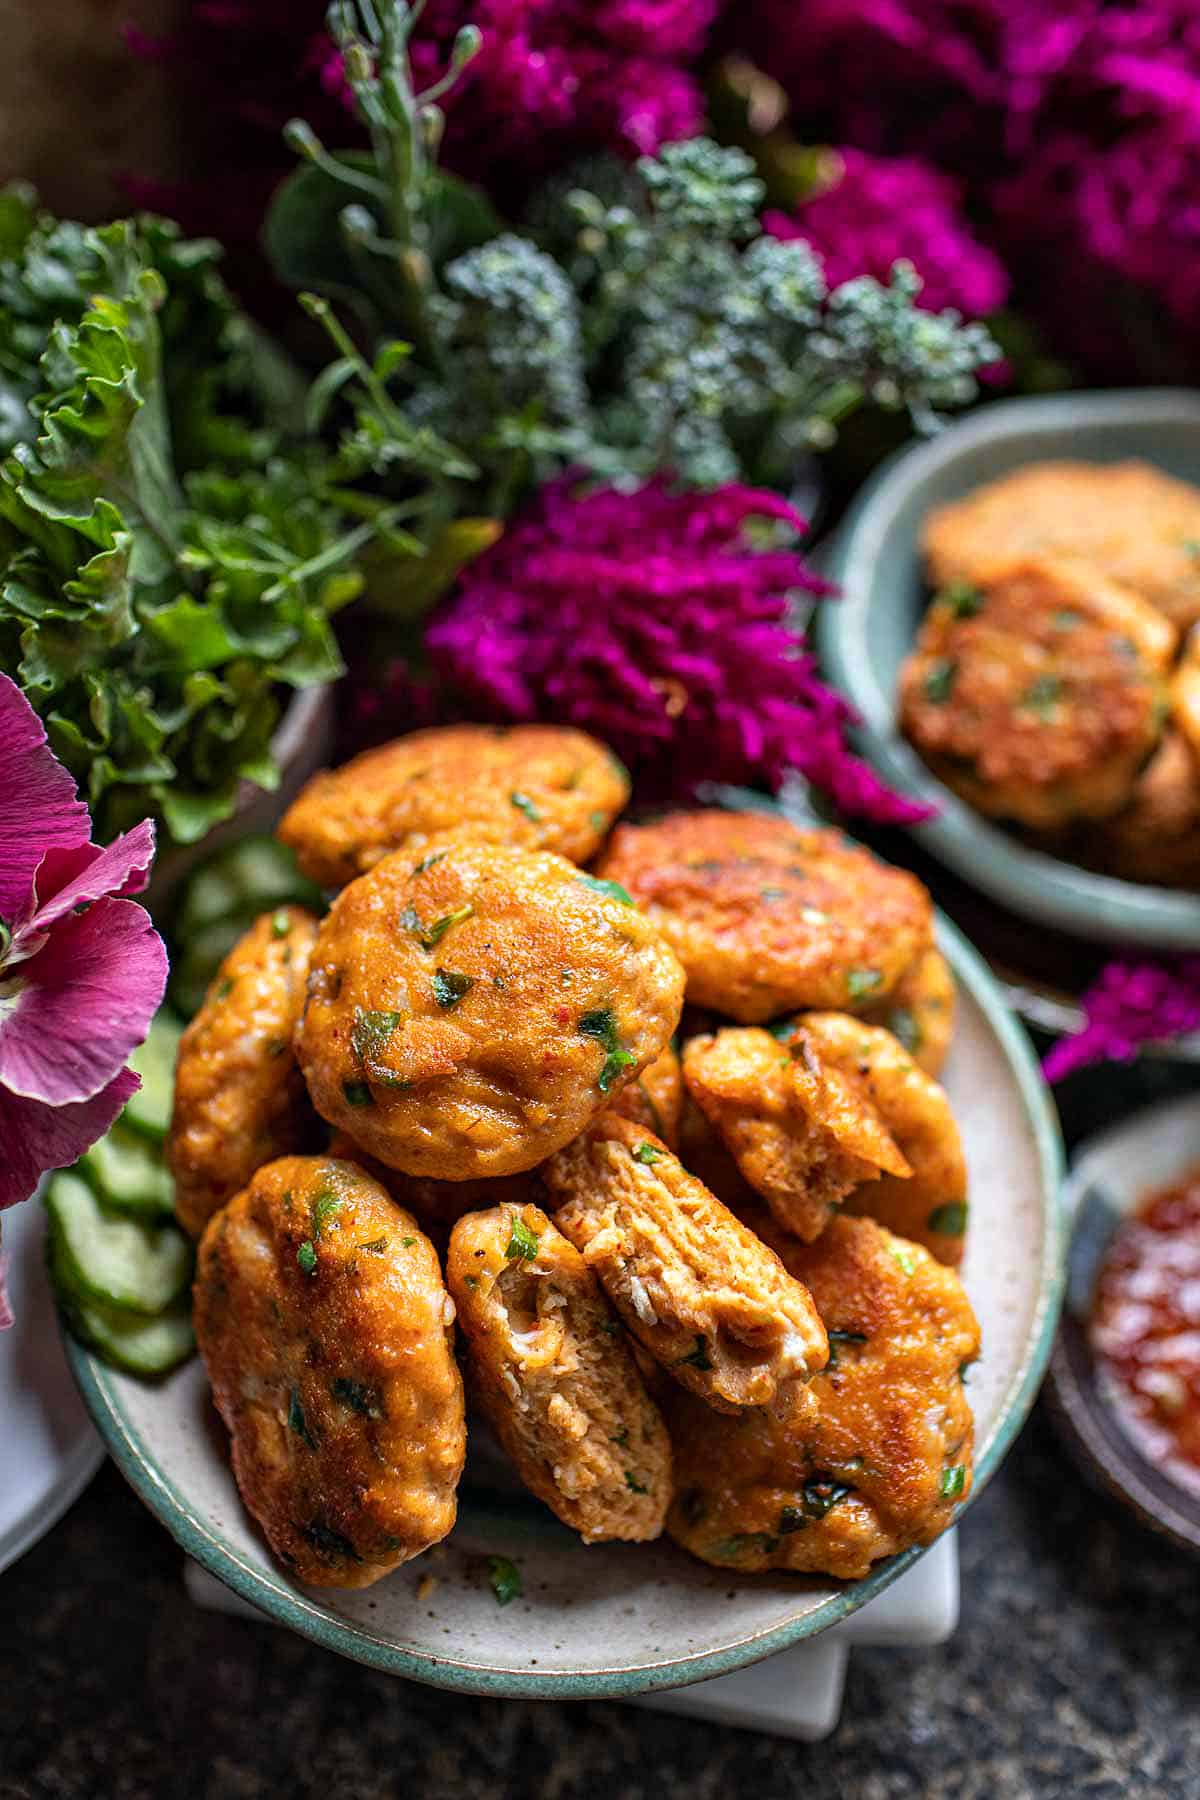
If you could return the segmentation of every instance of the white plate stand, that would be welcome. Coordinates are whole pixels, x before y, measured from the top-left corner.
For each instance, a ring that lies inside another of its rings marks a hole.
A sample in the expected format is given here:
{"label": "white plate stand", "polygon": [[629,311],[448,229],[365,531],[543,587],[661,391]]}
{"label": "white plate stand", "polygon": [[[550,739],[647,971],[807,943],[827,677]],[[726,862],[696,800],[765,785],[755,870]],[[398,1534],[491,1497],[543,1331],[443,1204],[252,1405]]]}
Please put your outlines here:
{"label": "white plate stand", "polygon": [[[954,1632],[959,1616],[959,1576],[956,1534],[952,1531],[943,1536],[917,1564],[875,1600],[819,1638],[727,1676],[632,1701],[637,1706],[807,1741],[822,1739],[834,1730],[840,1715],[846,1667],[851,1645],[918,1647],[944,1643]],[[184,1582],[193,1601],[203,1607],[261,1621],[266,1617],[189,1559],[185,1565]]]}

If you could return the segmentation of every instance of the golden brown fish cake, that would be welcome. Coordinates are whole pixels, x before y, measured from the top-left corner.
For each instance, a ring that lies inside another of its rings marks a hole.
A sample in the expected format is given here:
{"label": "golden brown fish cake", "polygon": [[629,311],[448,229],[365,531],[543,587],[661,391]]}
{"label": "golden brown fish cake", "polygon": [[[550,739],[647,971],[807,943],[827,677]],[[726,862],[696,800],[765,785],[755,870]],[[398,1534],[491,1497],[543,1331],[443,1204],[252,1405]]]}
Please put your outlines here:
{"label": "golden brown fish cake", "polygon": [[316,774],[289,808],[277,831],[282,841],[294,849],[302,872],[325,887],[343,886],[398,849],[418,849],[444,834],[515,847],[553,851],[580,863],[593,857],[629,796],[628,774],[606,748],[578,729],[538,725],[504,727],[457,725],[420,731],[364,753],[337,769]]}
{"label": "golden brown fish cake", "polygon": [[1186,740],[1193,755],[1200,758],[1200,628],[1193,628],[1185,639],[1178,664],[1171,681],[1171,712],[1174,725]]}
{"label": "golden brown fish cake", "polygon": [[1064,461],[1030,464],[930,513],[922,533],[923,548],[934,585],[976,580],[981,571],[1001,558],[1017,554],[1078,555],[1182,627],[1200,618],[1200,490],[1140,461],[1104,465]]}
{"label": "golden brown fish cake", "polygon": [[1129,805],[1112,819],[1105,821],[1079,847],[1085,861],[1128,880],[1189,888],[1200,887],[1200,760],[1180,731],[1168,728],[1159,747],[1135,785]]}
{"label": "golden brown fish cake", "polygon": [[738,1027],[691,1039],[685,1047],[683,1068],[688,1091],[732,1155],[743,1178],[762,1196],[785,1229],[808,1241],[820,1235],[841,1200],[861,1183],[878,1179],[883,1170],[905,1177],[912,1171],[859,1082],[811,1054],[802,1027],[784,1044],[760,1027]]}
{"label": "golden brown fish cake", "polygon": [[870,1216],[900,1236],[927,1247],[943,1263],[957,1268],[964,1253],[968,1211],[968,1178],[960,1134],[945,1090],[919,1068],[893,1034],[842,1013],[806,1015],[800,1029],[825,1071],[839,1070],[866,1095],[912,1170],[907,1179],[888,1172],[845,1197],[843,1211]]}
{"label": "golden brown fish cake", "polygon": [[556,1205],[555,1223],[577,1248],[633,1336],[677,1380],[723,1411],[765,1404],[784,1380],[808,1376],[827,1359],[825,1334],[806,1290],[788,1276],[780,1260],[683,1167],[665,1145],[634,1123],[607,1112],[586,1133],[546,1163],[542,1176]]}
{"label": "golden brown fish cake", "polygon": [[800,829],[778,816],[713,810],[676,813],[645,827],[619,826],[600,865],[600,873],[626,886],[667,939],[687,971],[688,1000],[752,1025],[801,1006],[840,1006],[852,1000],[886,995],[932,937],[932,909],[927,892],[914,876],[884,864],[831,829]]}
{"label": "golden brown fish cake", "polygon": [[1059,830],[1074,820],[1109,816],[1125,803],[1161,732],[1166,700],[1159,669],[1143,655],[1120,615],[1130,599],[1078,560],[1029,557],[1000,565],[980,577],[976,587],[949,590],[931,604],[900,678],[900,714],[904,731],[939,778],[981,812],[1041,830]]}
{"label": "golden brown fish cake", "polygon": [[195,1329],[218,1409],[231,1435],[233,1468],[242,1497],[280,1560],[298,1580],[321,1586],[364,1587],[446,1536],[455,1521],[457,1488],[466,1451],[463,1387],[453,1352],[453,1310],[433,1247],[412,1218],[355,1164],[322,1157],[287,1157],[269,1164],[210,1223],[200,1244],[195,1289]]}
{"label": "golden brown fish cake", "polygon": [[674,1151],[678,1151],[681,1115],[683,1104],[683,1085],[679,1055],[669,1043],[664,1049],[617,1098],[612,1110],[649,1130]]}
{"label": "golden brown fish cake", "polygon": [[485,845],[448,847],[432,862],[399,852],[342,891],[320,929],[295,1048],[317,1110],[380,1161],[411,1175],[454,1181],[521,1173],[570,1140],[657,1056],[676,1029],[682,1003],[683,973],[668,946],[633,904],[558,856]]}
{"label": "golden brown fish cake", "polygon": [[181,1225],[192,1237],[199,1237],[211,1216],[244,1186],[256,1169],[280,1155],[311,1148],[319,1131],[292,1048],[292,1033],[301,1012],[317,921],[301,907],[283,906],[259,918],[222,961],[201,1008],[182,1035],[176,1067],[173,1114],[164,1152],[175,1183],[175,1213]]}
{"label": "golden brown fish cake", "polygon": [[770,1406],[733,1419],[716,1414],[682,1391],[666,1402],[676,1461],[676,1496],[668,1516],[667,1533],[704,1562],[745,1571],[780,1569],[852,1579],[865,1575],[873,1562],[939,1536],[971,1489],[973,1421],[963,1388],[962,1370],[979,1355],[979,1327],[958,1279],[920,1247],[898,1239],[870,1220],[837,1217],[816,1243],[806,1246],[777,1233],[765,1214],[761,1222],[793,1274],[810,1288],[829,1332],[830,1362],[805,1388],[789,1383]]}
{"label": "golden brown fish cake", "polygon": [[884,1027],[896,1037],[924,1072],[936,1078],[943,1067],[953,1034],[956,998],[954,978],[947,961],[936,947],[930,947],[919,955],[885,1001],[874,1006],[852,1010],[869,1023]]}
{"label": "golden brown fish cake", "polygon": [[621,1329],[583,1258],[537,1206],[500,1206],[463,1217],[453,1229],[446,1277],[466,1342],[471,1389],[525,1484],[587,1542],[653,1539],[660,1535],[671,1494],[671,1451],[663,1418],[647,1393]]}

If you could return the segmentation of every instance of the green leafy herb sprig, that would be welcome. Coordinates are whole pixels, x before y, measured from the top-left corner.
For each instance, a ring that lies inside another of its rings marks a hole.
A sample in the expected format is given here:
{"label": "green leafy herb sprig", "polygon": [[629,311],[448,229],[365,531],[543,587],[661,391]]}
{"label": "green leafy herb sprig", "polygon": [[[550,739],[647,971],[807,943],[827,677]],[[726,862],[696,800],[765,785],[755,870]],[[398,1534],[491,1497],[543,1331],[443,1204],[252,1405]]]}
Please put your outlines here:
{"label": "green leafy herb sprig", "polygon": [[673,144],[630,167],[603,157],[555,180],[534,200],[524,234],[503,229],[483,196],[433,166],[442,124],[436,101],[476,54],[480,34],[464,26],[442,82],[422,93],[413,89],[406,45],[421,7],[399,0],[338,0],[328,17],[370,149],[333,154],[298,120],[287,131],[305,165],[281,188],[267,221],[266,244],[282,279],[352,303],[375,342],[399,332],[413,353],[396,371],[407,422],[456,447],[477,472],[462,476],[455,499],[464,514],[507,517],[531,484],[576,464],[607,480],[643,479],[664,470],[698,486],[743,479],[788,482],[798,452],[830,442],[835,423],[863,401],[909,412],[922,428],[975,394],[974,371],[997,354],[984,328],[916,307],[920,281],[908,265],[897,263],[887,284],[863,277],[830,290],[809,247],[762,236],[757,216],[765,191],[748,153],[701,137]]}
{"label": "green leafy herb sprig", "polygon": [[192,841],[233,809],[241,780],[274,785],[271,740],[286,692],[334,677],[342,668],[329,620],[363,585],[354,561],[370,542],[392,557],[421,547],[403,535],[389,501],[342,490],[339,460],[304,435],[304,382],[237,309],[216,271],[217,246],[185,240],[169,221],[141,217],[94,228],[40,214],[30,191],[11,187],[0,200],[0,665],[16,677],[89,801],[98,838],[106,839],[148,813],[159,816],[176,842]]}

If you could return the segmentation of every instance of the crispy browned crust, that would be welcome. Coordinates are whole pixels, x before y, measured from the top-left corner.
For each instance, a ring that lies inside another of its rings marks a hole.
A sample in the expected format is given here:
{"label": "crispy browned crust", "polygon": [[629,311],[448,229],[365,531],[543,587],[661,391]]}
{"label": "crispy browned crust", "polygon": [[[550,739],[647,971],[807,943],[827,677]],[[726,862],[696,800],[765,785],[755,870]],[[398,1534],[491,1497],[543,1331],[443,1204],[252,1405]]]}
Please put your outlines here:
{"label": "crispy browned crust", "polygon": [[544,1166],[543,1179],[557,1206],[555,1222],[577,1248],[632,1334],[676,1380],[701,1395],[710,1405],[729,1410],[765,1404],[783,1381],[808,1375],[823,1365],[827,1351],[824,1333],[806,1290],[788,1276],[781,1262],[654,1137],[635,1124],[610,1113]]}
{"label": "crispy browned crust", "polygon": [[745,1179],[767,1202],[783,1227],[809,1242],[826,1227],[833,1209],[860,1183],[877,1179],[883,1169],[907,1176],[910,1168],[860,1085],[811,1055],[801,1026],[786,1045],[759,1027],[736,1027],[688,1040],[683,1057],[687,1090],[721,1138]]}
{"label": "crispy browned crust", "polygon": [[1124,804],[1161,731],[1165,708],[1161,658],[1147,653],[1139,609],[1171,637],[1171,629],[1140,603],[1079,561],[1048,556],[1016,558],[981,573],[976,584],[978,608],[965,616],[944,598],[931,604],[900,677],[900,713],[903,729],[939,777],[980,811],[1040,830],[1059,830],[1077,819],[1108,817]]}
{"label": "crispy browned crust", "polygon": [[257,1168],[279,1155],[312,1147],[318,1128],[292,1048],[292,1034],[302,1008],[309,962],[318,923],[305,909],[285,905],[259,918],[223,961],[201,1007],[183,1034],[178,1053],[173,1112],[165,1152],[175,1182],[177,1218],[187,1233],[198,1238],[213,1213],[242,1188]]}
{"label": "crispy browned crust", "polygon": [[1015,554],[1070,554],[1084,558],[1101,573],[1129,589],[1180,627],[1200,618],[1200,566],[1193,549],[1200,540],[1200,489],[1141,461],[1106,464],[1052,460],[1027,465],[929,513],[922,534],[923,548],[934,585],[973,580],[998,558]]}
{"label": "crispy browned crust", "polygon": [[917,1065],[891,1033],[844,1014],[816,1013],[805,1016],[801,1029],[824,1069],[840,1071],[872,1105],[912,1170],[906,1178],[889,1172],[857,1189],[842,1202],[845,1212],[869,1215],[900,1236],[925,1246],[942,1262],[957,1268],[964,1254],[968,1191],[967,1171],[960,1135],[946,1092]]}
{"label": "crispy browned crust", "polygon": [[751,1025],[796,1008],[842,1006],[857,994],[879,998],[888,993],[932,936],[932,909],[927,892],[914,876],[886,865],[833,830],[801,830],[780,817],[724,811],[678,812],[647,826],[619,826],[600,865],[600,874],[624,884],[667,938],[686,969],[689,1000]]}
{"label": "crispy browned crust", "polygon": [[779,1232],[764,1211],[759,1222],[795,1276],[809,1286],[830,1334],[830,1365],[805,1387],[788,1384],[770,1406],[735,1419],[720,1416],[678,1389],[666,1402],[676,1458],[676,1496],[668,1517],[668,1534],[703,1562],[746,1571],[781,1569],[855,1580],[875,1562],[915,1544],[928,1544],[950,1523],[956,1504],[970,1493],[973,1425],[959,1370],[979,1353],[979,1326],[957,1278],[920,1247],[902,1242],[868,1219],[835,1218],[817,1243],[805,1246]]}
{"label": "crispy browned crust", "polygon": [[[652,1539],[660,1535],[671,1494],[671,1447],[660,1413],[648,1396],[620,1326],[581,1256],[537,1206],[499,1206],[463,1217],[452,1231],[446,1276],[465,1338],[471,1388],[526,1485],[587,1542]],[[519,1220],[524,1233],[518,1246],[513,1224]]]}
{"label": "crispy browned crust", "polygon": [[504,845],[554,851],[581,863],[594,855],[629,796],[628,776],[608,751],[585,733],[565,727],[456,725],[417,732],[359,756],[336,770],[321,772],[307,784],[279,824],[279,838],[294,849],[303,872],[324,886],[342,886],[397,849],[416,849],[447,834]]}
{"label": "crispy browned crust", "polygon": [[409,1175],[455,1181],[521,1173],[570,1140],[660,1053],[676,1027],[682,1005],[683,973],[666,943],[636,908],[602,889],[559,856],[461,843],[429,861],[402,851],[342,891],[322,926],[313,955],[306,1006],[295,1040],[316,1110],[380,1161]]}
{"label": "crispy browned crust", "polygon": [[195,1329],[218,1409],[231,1434],[233,1468],[242,1497],[282,1563],[298,1579],[319,1586],[365,1587],[445,1536],[455,1522],[457,1486],[466,1450],[462,1383],[453,1353],[453,1311],[433,1247],[413,1219],[355,1164],[319,1157],[288,1157],[269,1164],[211,1222],[200,1244],[195,1291]]}

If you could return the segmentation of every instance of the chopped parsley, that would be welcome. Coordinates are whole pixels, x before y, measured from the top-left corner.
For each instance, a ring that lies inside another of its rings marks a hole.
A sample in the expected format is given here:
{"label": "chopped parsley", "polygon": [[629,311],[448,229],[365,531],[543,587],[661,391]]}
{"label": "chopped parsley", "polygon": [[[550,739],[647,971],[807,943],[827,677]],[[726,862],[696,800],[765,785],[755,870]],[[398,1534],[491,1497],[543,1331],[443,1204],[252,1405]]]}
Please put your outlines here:
{"label": "chopped parsley", "polygon": [[627,1427],[623,1427],[616,1433],[611,1435],[609,1441],[623,1447],[628,1444],[629,1433]]}
{"label": "chopped parsley", "polygon": [[417,1241],[416,1237],[412,1236],[403,1236],[400,1240],[402,1247],[412,1247]]}
{"label": "chopped parsley", "polygon": [[413,869],[414,876],[421,875],[446,857],[450,852],[443,850],[424,857]]}
{"label": "chopped parsley", "polygon": [[770,903],[787,899],[787,890],[777,886],[765,886],[760,891],[760,898],[765,902]]}
{"label": "chopped parsley", "polygon": [[332,1397],[362,1416],[375,1420],[381,1419],[384,1415],[378,1390],[364,1383],[347,1378],[338,1378],[333,1381],[331,1388]]}
{"label": "chopped parsley", "polygon": [[863,999],[875,992],[882,985],[883,977],[881,971],[869,968],[848,969],[846,976],[846,986],[849,997],[853,1000]]}
{"label": "chopped parsley", "polygon": [[712,1370],[713,1365],[707,1349],[706,1339],[702,1335],[697,1337],[695,1347],[691,1353],[679,1359],[679,1366],[692,1366],[702,1371]]}
{"label": "chopped parsley", "polygon": [[232,993],[235,983],[233,978],[225,977],[218,984],[215,990],[214,997],[216,1001],[223,1001]]}
{"label": "chopped parsley", "polygon": [[465,1276],[465,1284],[469,1290],[473,1290],[477,1289],[479,1285],[479,1278],[472,1275]]}
{"label": "chopped parsley", "polygon": [[615,881],[579,873],[575,878],[579,883],[628,907],[633,907],[635,902],[625,887]]}
{"label": "chopped parsley", "polygon": [[369,1086],[366,1082],[352,1081],[343,1083],[343,1095],[348,1105],[356,1108],[373,1105],[373,1097]]}
{"label": "chopped parsley", "polygon": [[408,1084],[380,1059],[391,1038],[401,1025],[403,1014],[395,1011],[373,1011],[356,1008],[351,1033],[351,1049],[366,1073],[383,1086],[400,1087]]}
{"label": "chopped parsley", "polygon": [[312,1233],[314,1240],[319,1238],[326,1223],[343,1205],[343,1200],[327,1188],[316,1195],[311,1204],[311,1215]]}
{"label": "chopped parsley", "polygon": [[983,596],[979,589],[968,583],[959,581],[951,583],[936,593],[934,597],[935,604],[943,605],[955,618],[967,618],[975,616],[982,608],[984,603]]}
{"label": "chopped parsley", "polygon": [[637,1479],[630,1471],[626,1470],[624,1474],[625,1481],[627,1486],[630,1491],[636,1494],[645,1494],[649,1492],[648,1488]]}
{"label": "chopped parsley", "polygon": [[532,800],[522,792],[514,791],[509,796],[511,804],[529,820],[534,823],[541,823],[542,815]]}
{"label": "chopped parsley", "polygon": [[1083,622],[1083,615],[1072,609],[1059,609],[1053,614],[1052,622],[1056,629],[1063,630],[1069,630],[1073,629]]}
{"label": "chopped parsley", "polygon": [[795,1016],[789,1015],[768,1023],[766,1028],[775,1039],[785,1042],[793,1035],[799,1022]]}
{"label": "chopped parsley", "polygon": [[1054,675],[1044,674],[1039,676],[1031,683],[1022,696],[1020,703],[1023,708],[1033,711],[1041,720],[1048,720],[1054,713],[1063,696],[1064,686],[1062,679]]}
{"label": "chopped parsley", "polygon": [[444,1010],[452,1008],[459,1003],[474,984],[474,978],[460,972],[438,968],[433,979],[433,991],[437,1005]]}
{"label": "chopped parsley", "polygon": [[399,922],[418,939],[423,949],[432,950],[453,926],[463,922],[474,914],[475,908],[473,902],[466,902],[463,906],[448,914],[444,915],[427,928],[412,905],[405,907]]}
{"label": "chopped parsley", "polygon": [[914,1055],[921,1047],[924,1036],[920,1023],[915,1014],[909,1008],[895,1007],[888,1013],[886,1021],[887,1028],[909,1054]]}
{"label": "chopped parsley", "polygon": [[813,1475],[804,1485],[802,1491],[802,1511],[809,1520],[822,1520],[836,1504],[854,1491],[851,1486],[839,1482],[833,1475],[822,1472]]}
{"label": "chopped parsley", "polygon": [[955,1499],[963,1495],[966,1479],[965,1465],[955,1465],[943,1471],[940,1482],[940,1492],[943,1498]]}
{"label": "chopped parsley", "polygon": [[609,821],[608,814],[602,811],[593,811],[589,816],[589,823],[593,831],[602,834],[607,830]]}
{"label": "chopped parsley", "polygon": [[623,1327],[620,1321],[612,1316],[601,1322],[600,1329],[607,1335],[612,1336],[621,1335]]}
{"label": "chopped parsley", "polygon": [[957,674],[957,666],[952,660],[942,658],[934,660],[929,667],[923,683],[923,690],[926,698],[933,704],[943,704],[950,698]]}
{"label": "chopped parsley", "polygon": [[646,1165],[651,1165],[662,1159],[665,1153],[662,1149],[648,1142],[642,1142],[634,1148],[631,1154],[635,1162]]}
{"label": "chopped parsley", "polygon": [[297,1262],[300,1269],[303,1273],[310,1276],[315,1273],[317,1265],[317,1255],[313,1242],[306,1239],[300,1243],[297,1252]]}
{"label": "chopped parsley", "polygon": [[272,935],[276,938],[282,938],[288,935],[290,928],[290,918],[286,909],[280,909],[275,912],[272,919]]}
{"label": "chopped parsley", "polygon": [[514,1215],[511,1222],[511,1234],[505,1253],[506,1259],[532,1261],[538,1256],[539,1240],[537,1236],[518,1215]]}
{"label": "chopped parsley", "polygon": [[356,1248],[364,1253],[381,1254],[387,1251],[388,1240],[385,1236],[377,1239],[359,1244]]}
{"label": "chopped parsley", "polygon": [[778,1527],[780,1536],[792,1534],[805,1529],[809,1521],[799,1507],[785,1505],[781,1510]]}
{"label": "chopped parsley", "polygon": [[966,1202],[950,1202],[939,1206],[930,1213],[927,1222],[928,1228],[933,1231],[959,1237],[965,1233],[968,1215],[968,1207]]}
{"label": "chopped parsley", "polygon": [[865,1344],[868,1340],[867,1334],[849,1330],[829,1330],[827,1334],[830,1348],[829,1358],[826,1368],[832,1370],[838,1368],[839,1352],[844,1346]]}
{"label": "chopped parsley", "polygon": [[899,1242],[888,1244],[888,1251],[905,1275],[911,1277],[916,1270],[916,1260],[911,1247]]}
{"label": "chopped parsley", "polygon": [[581,1015],[576,1028],[582,1033],[594,1039],[602,1045],[606,1052],[606,1059],[597,1078],[597,1088],[606,1095],[622,1069],[634,1063],[637,1059],[619,1045],[617,1018],[610,1008],[598,1008]]}
{"label": "chopped parsley", "polygon": [[779,1546],[779,1537],[775,1534],[763,1532],[737,1534],[723,1540],[714,1546],[714,1554],[718,1557],[726,1559],[736,1559],[742,1557],[749,1551],[760,1550],[765,1554],[772,1554]]}
{"label": "chopped parsley", "polygon": [[317,1445],[309,1430],[298,1390],[292,1389],[289,1402],[288,1419],[289,1429],[299,1436],[309,1449],[316,1450]]}
{"label": "chopped parsley", "polygon": [[511,1559],[498,1555],[492,1555],[487,1558],[488,1579],[497,1603],[503,1607],[522,1595],[523,1585],[519,1568]]}
{"label": "chopped parsley", "polygon": [[309,1525],[301,1528],[302,1534],[315,1549],[326,1557],[334,1557],[358,1563],[362,1560],[348,1539],[320,1521],[315,1521]]}

